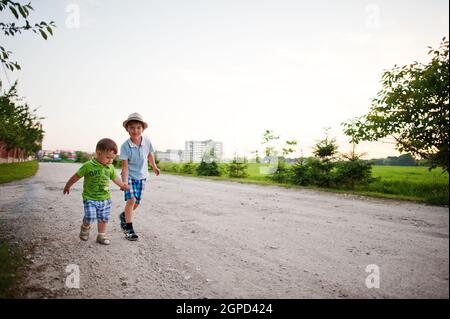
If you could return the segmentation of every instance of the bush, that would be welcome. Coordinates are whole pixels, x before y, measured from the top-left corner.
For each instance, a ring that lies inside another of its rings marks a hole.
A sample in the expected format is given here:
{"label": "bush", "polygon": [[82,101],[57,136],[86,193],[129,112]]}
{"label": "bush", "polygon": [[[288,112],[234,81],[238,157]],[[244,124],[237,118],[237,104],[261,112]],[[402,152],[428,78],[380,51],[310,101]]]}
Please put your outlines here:
{"label": "bush", "polygon": [[304,185],[314,185],[322,187],[330,187],[332,184],[332,180],[331,171],[334,165],[332,162],[326,161],[324,162],[316,158],[310,158],[306,159],[302,158],[296,161],[298,162],[292,167],[293,173],[292,179],[295,184],[306,186]]}
{"label": "bush", "polygon": [[246,163],[238,162],[237,160],[233,160],[233,161],[224,167],[229,177],[236,178],[243,178],[248,177],[248,171],[247,173],[248,164]]}
{"label": "bush", "polygon": [[358,185],[367,185],[373,181],[372,174],[372,167],[373,163],[360,160],[355,160],[353,161],[342,161],[337,163],[332,175],[333,179],[333,183],[335,187],[339,188],[341,187],[353,189]]}
{"label": "bush", "polygon": [[285,161],[279,158],[278,162],[278,166],[276,172],[269,178],[274,181],[280,183],[293,183],[294,179],[294,169],[291,167],[287,166]]}
{"label": "bush", "polygon": [[197,164],[196,164],[192,162],[188,162],[183,164],[180,170],[181,173],[188,174],[194,174],[196,172],[197,168]]}
{"label": "bush", "polygon": [[220,176],[221,174],[218,166],[216,162],[214,161],[213,161],[210,163],[208,163],[204,161],[202,161],[198,167],[197,166],[196,172],[198,176]]}
{"label": "bush", "polygon": [[[159,162],[161,163],[157,166],[161,169],[161,171],[178,173],[181,168],[181,164],[174,163],[170,162]],[[149,168],[150,170],[150,167]]]}

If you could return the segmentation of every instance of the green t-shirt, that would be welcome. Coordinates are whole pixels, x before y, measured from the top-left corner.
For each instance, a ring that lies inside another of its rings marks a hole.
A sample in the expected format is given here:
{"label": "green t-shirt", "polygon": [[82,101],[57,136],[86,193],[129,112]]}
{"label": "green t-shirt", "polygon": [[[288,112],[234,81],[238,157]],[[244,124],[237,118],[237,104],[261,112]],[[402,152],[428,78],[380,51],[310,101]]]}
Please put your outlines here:
{"label": "green t-shirt", "polygon": [[109,180],[112,180],[116,178],[116,173],[113,165],[103,165],[93,158],[92,160],[85,162],[76,173],[80,177],[84,177],[83,190],[82,196],[84,200],[105,200],[110,198],[111,196],[109,189]]}

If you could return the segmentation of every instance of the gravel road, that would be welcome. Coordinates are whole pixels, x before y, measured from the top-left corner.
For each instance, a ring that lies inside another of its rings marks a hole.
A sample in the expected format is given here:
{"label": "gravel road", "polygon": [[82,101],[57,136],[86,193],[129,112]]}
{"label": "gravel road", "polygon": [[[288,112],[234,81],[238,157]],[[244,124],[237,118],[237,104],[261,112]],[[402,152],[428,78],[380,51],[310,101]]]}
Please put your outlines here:
{"label": "gravel road", "polygon": [[[24,257],[29,261],[25,277],[20,286],[20,297],[29,298],[449,298],[449,208],[308,190],[297,190],[271,186],[251,185],[168,175],[151,176],[146,188],[142,205],[136,213],[135,228],[140,237],[138,242],[127,242],[120,230],[117,216],[123,208],[123,193],[111,182],[113,205],[112,219],[108,226],[112,245],[104,246],[95,243],[96,230],[87,243],[80,241],[78,235],[83,212],[81,196],[82,180],[75,184],[69,196],[62,193],[65,182],[78,168],[77,164],[41,163],[36,177],[0,186],[0,222],[2,234],[15,243],[34,248]],[[379,288],[368,288],[365,280],[378,274],[366,272],[367,265],[376,265],[379,276]],[[80,288],[70,288],[65,284],[77,274],[69,264],[79,268]]]}

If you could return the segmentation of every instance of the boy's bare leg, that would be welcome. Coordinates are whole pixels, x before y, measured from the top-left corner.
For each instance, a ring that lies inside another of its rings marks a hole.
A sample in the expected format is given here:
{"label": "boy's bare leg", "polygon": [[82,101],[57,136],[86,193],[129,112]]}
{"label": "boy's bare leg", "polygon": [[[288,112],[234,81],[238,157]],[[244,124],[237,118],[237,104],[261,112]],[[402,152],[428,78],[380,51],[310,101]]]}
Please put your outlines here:
{"label": "boy's bare leg", "polygon": [[125,209],[125,219],[126,223],[131,223],[132,221],[132,216],[133,218],[132,212],[133,214],[134,206],[136,205],[136,201],[135,198],[131,198],[126,202]]}
{"label": "boy's bare leg", "polygon": [[106,228],[107,222],[103,221],[98,221],[98,225],[97,223],[98,229],[98,233],[104,233],[106,232]]}

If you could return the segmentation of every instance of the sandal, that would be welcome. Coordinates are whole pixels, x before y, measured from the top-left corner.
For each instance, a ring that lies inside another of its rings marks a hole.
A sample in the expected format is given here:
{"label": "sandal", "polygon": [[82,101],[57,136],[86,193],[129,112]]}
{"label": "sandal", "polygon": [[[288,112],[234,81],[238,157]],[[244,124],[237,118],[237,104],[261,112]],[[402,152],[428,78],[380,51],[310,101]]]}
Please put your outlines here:
{"label": "sandal", "polygon": [[108,245],[110,244],[110,240],[109,237],[108,237],[104,234],[98,234],[96,242],[104,245]]}
{"label": "sandal", "polygon": [[81,240],[86,241],[88,240],[91,227],[90,225],[87,227],[83,224],[82,223],[79,236]]}

